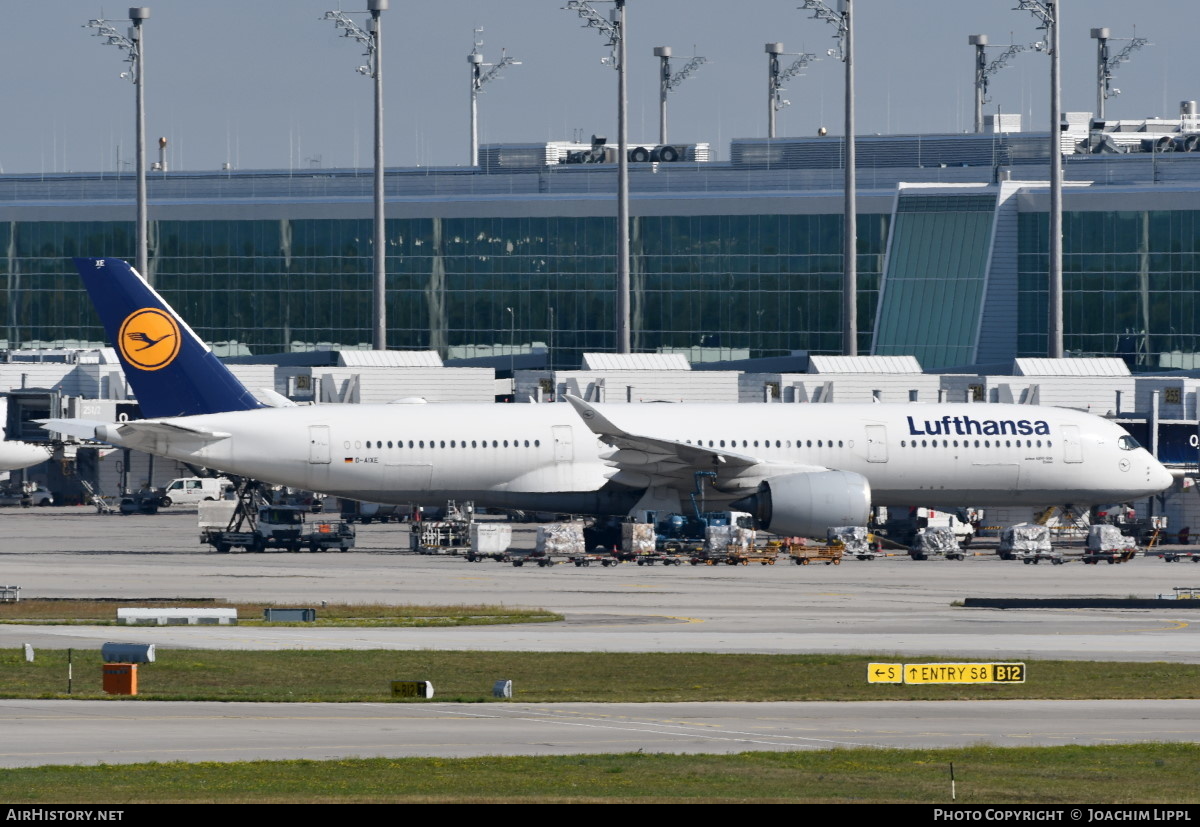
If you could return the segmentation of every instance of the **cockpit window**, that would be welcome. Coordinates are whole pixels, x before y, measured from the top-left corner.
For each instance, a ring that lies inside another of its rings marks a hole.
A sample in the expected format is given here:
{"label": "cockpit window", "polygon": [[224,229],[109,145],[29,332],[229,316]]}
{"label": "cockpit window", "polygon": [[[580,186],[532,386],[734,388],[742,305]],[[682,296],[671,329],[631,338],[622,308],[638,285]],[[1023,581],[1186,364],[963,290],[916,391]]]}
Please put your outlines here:
{"label": "cockpit window", "polygon": [[1119,438],[1118,442],[1119,446],[1122,450],[1134,450],[1142,446],[1132,437],[1127,435]]}

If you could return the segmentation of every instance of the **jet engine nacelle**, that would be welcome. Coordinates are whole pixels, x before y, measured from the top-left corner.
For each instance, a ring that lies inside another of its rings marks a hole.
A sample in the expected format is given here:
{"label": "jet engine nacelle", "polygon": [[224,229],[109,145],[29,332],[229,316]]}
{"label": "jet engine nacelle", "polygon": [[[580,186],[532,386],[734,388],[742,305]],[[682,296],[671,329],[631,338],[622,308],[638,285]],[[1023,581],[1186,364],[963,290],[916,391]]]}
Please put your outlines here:
{"label": "jet engine nacelle", "polygon": [[867,524],[871,502],[870,487],[866,478],[856,472],[832,471],[790,474],[771,478],[760,483],[756,494],[736,503],[751,510],[760,526],[778,535],[816,537],[824,538],[829,526],[863,526]]}

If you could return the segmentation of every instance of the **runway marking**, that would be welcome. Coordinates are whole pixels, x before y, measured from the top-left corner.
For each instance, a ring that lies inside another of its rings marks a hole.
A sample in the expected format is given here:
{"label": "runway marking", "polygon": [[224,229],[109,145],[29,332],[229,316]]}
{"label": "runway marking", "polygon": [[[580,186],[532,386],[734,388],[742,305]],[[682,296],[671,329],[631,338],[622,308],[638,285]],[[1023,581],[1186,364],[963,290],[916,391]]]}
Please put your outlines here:
{"label": "runway marking", "polygon": [[630,588],[661,588],[657,585],[645,584],[620,584]]}
{"label": "runway marking", "polygon": [[1152,629],[1139,629],[1127,630],[1132,632],[1149,631],[1171,631],[1184,629],[1190,625],[1188,621],[1164,621],[1162,622],[1170,624],[1162,628]]}

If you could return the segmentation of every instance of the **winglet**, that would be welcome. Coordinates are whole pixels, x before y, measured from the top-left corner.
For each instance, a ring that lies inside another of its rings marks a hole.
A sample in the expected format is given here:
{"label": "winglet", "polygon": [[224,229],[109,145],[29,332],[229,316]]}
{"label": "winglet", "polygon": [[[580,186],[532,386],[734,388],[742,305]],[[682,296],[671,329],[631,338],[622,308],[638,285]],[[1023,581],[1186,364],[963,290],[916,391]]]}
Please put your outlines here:
{"label": "winglet", "polygon": [[600,436],[618,436],[628,433],[623,429],[617,426],[592,405],[578,396],[566,394],[566,398],[592,432]]}
{"label": "winglet", "polygon": [[93,304],[118,355],[144,415],[148,417],[169,417],[246,410],[263,407],[161,297],[123,260],[112,258],[76,258],[75,263]]}

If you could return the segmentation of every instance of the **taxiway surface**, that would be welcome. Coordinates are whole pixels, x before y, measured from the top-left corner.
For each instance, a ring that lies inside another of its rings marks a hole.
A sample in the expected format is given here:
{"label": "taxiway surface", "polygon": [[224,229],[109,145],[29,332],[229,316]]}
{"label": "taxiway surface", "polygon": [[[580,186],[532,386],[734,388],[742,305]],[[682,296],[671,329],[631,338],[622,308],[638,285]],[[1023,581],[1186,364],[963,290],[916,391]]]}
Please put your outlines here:
{"label": "taxiway surface", "polygon": [[[1027,566],[983,553],[960,562],[889,557],[868,562],[849,559],[841,565],[709,566],[520,567],[493,562],[468,563],[460,557],[404,554],[408,527],[395,524],[359,527],[359,549],[345,553],[216,554],[198,544],[194,512],[170,512],[152,516],[101,516],[83,507],[0,511],[0,563],[6,583],[21,586],[23,597],[100,597],[135,606],[139,599],[168,597],[274,601],[280,604],[320,608],[321,603],[497,604],[545,608],[565,615],[563,623],[435,629],[355,629],[215,627],[139,627],[136,638],[163,646],[258,649],[293,648],[422,648],[553,651],[612,651],[811,652],[918,655],[992,659],[1042,658],[1200,662],[1200,612],[1186,609],[1192,601],[1164,601],[1162,609],[967,609],[955,604],[967,597],[1149,597],[1200,584],[1200,566],[1142,557],[1120,565]],[[0,627],[0,646],[96,647],[119,633],[111,627]]]}
{"label": "taxiway surface", "polygon": [[[1026,566],[984,554],[960,562],[893,557],[841,565],[526,567],[406,553],[407,527],[392,524],[359,528],[359,549],[343,554],[216,554],[198,545],[194,511],[107,518],[79,507],[0,511],[0,579],[21,587],[22,598],[109,598],[115,608],[149,598],[252,600],[318,608],[322,602],[510,605],[546,608],[565,615],[559,623],[438,629],[0,626],[0,647],[97,648],[107,640],[134,640],[166,647],[261,649],[371,648],[564,651],[823,652],[986,660],[1039,658],[1200,662],[1200,616],[1183,601],[1164,601],[1163,609],[1027,610],[965,609],[955,603],[967,597],[1149,597],[1200,584],[1200,568],[1143,557],[1121,565]],[[1005,701],[725,704],[234,704],[0,700],[0,721],[9,737],[0,752],[0,766],[369,756],[551,754],[629,751],[707,752],[852,746],[937,747],[975,744],[1038,745],[1200,740],[1200,702],[1127,700],[1075,702]]]}

